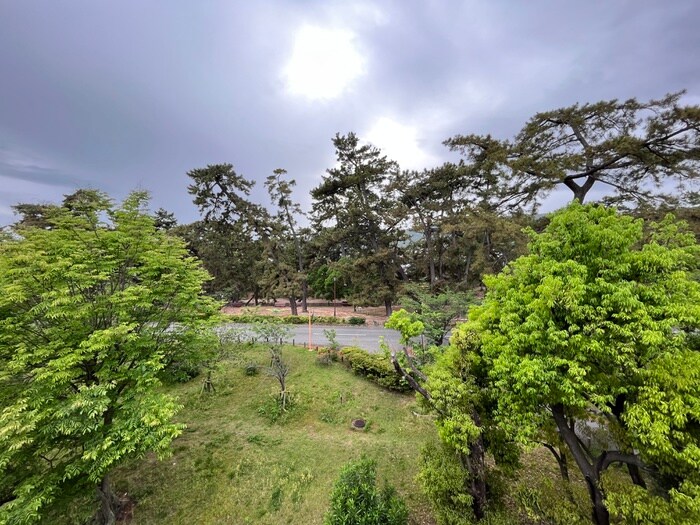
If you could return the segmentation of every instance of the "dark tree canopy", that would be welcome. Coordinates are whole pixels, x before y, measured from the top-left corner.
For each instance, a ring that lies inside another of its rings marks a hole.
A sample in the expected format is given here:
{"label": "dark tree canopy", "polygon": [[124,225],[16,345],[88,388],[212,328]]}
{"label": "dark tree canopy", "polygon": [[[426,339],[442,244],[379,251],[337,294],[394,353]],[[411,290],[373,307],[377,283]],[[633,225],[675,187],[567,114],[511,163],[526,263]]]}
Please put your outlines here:
{"label": "dark tree canopy", "polygon": [[397,298],[401,272],[399,243],[404,235],[400,225],[403,219],[390,183],[398,176],[398,165],[381,154],[380,150],[369,144],[361,144],[359,138],[353,133],[344,136],[337,134],[333,140],[338,162],[337,167],[328,169],[320,185],[312,190],[314,219],[316,228],[327,228],[326,242],[337,246],[340,258],[349,258],[353,266],[344,266],[351,271],[347,276],[354,300],[360,304],[373,304],[384,303],[387,313],[391,313],[391,304]]}
{"label": "dark tree canopy", "polygon": [[481,177],[487,174],[501,178],[509,187],[511,198],[525,202],[538,200],[560,184],[569,188],[576,200],[583,202],[595,184],[612,191],[613,199],[620,201],[645,201],[654,197],[667,198],[672,190],[678,195],[691,192],[700,172],[700,107],[679,105],[683,92],[669,94],[662,99],[643,102],[632,99],[623,102],[615,100],[583,104],[540,113],[531,118],[513,140],[499,140],[490,136],[458,135],[447,140],[445,145],[463,154]]}

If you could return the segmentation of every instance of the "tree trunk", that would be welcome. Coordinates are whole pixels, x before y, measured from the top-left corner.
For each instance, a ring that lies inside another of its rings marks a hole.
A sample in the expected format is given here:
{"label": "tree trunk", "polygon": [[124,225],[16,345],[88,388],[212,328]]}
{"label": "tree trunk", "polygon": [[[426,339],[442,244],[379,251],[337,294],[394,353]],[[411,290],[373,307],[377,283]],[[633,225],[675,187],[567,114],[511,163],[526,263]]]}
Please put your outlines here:
{"label": "tree trunk", "polygon": [[593,481],[593,480],[587,478],[586,480],[593,505],[593,520],[598,525],[609,525],[610,521],[609,513],[605,505],[603,494],[599,487],[600,480]]}
{"label": "tree trunk", "polygon": [[302,313],[307,313],[308,311],[308,284],[306,278],[307,277],[304,277],[302,283]]}
{"label": "tree trunk", "polygon": [[385,307],[386,315],[387,317],[391,316],[393,311],[392,308],[392,303],[391,299],[385,299]]}
{"label": "tree trunk", "polygon": [[577,201],[583,205],[586,195],[593,186],[595,182],[594,178],[589,176],[582,185],[578,185],[573,179],[564,179],[564,184],[572,191],[574,196],[572,201]]}
{"label": "tree trunk", "polygon": [[292,315],[296,316],[298,315],[298,311],[296,301],[296,297],[292,296],[291,295],[288,299],[289,301],[291,312]]}
{"label": "tree trunk", "polygon": [[569,484],[570,478],[568,470],[568,466],[566,456],[564,452],[560,447],[558,451],[553,445],[544,442],[541,444],[550,451],[554,457],[557,462],[562,480]]}
{"label": "tree trunk", "polygon": [[427,225],[425,229],[426,245],[426,254],[428,259],[429,271],[429,287],[432,292],[436,279],[436,270],[434,256],[434,251],[432,233],[432,229],[431,225]]}
{"label": "tree trunk", "polygon": [[472,258],[472,252],[469,252],[466,263],[464,273],[464,283],[468,285],[469,279],[469,273],[471,268]]}
{"label": "tree trunk", "polygon": [[[467,457],[470,475],[470,494],[473,498],[472,507],[476,520],[480,521],[485,515],[487,503],[486,471],[485,460],[485,448],[481,434],[471,445],[469,457]],[[474,410],[471,415],[472,419],[477,426],[481,427],[480,415]]]}
{"label": "tree trunk", "polygon": [[97,494],[100,501],[100,508],[94,519],[95,525],[115,525],[120,503],[111,486],[109,475],[105,475],[97,489]]}
{"label": "tree trunk", "polygon": [[628,463],[627,466],[630,477],[633,483],[638,486],[645,489],[647,488],[646,483],[643,478],[640,471],[639,467]]}
{"label": "tree trunk", "polygon": [[600,469],[594,467],[588,459],[585,452],[580,444],[572,426],[568,425],[568,419],[565,413],[563,405],[554,405],[551,409],[558,430],[561,437],[567,446],[586,481],[591,501],[593,506],[592,515],[593,520],[596,525],[609,525],[610,521],[609,513],[604,502],[604,495],[600,486]]}

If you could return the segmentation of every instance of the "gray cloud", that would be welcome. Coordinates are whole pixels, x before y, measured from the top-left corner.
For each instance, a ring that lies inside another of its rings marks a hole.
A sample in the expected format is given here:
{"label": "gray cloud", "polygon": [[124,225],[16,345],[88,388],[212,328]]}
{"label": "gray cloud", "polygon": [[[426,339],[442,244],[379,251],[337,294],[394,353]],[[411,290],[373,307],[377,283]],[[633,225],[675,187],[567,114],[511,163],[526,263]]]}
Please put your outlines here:
{"label": "gray cloud", "polygon": [[[260,181],[276,167],[285,167],[298,181],[298,198],[308,204],[308,192],[334,160],[330,140],[336,131],[366,132],[382,116],[417,128],[420,142],[433,159],[450,157],[440,142],[456,133],[489,133],[507,138],[535,112],[569,104],[611,98],[648,98],[685,88],[695,101],[700,97],[700,65],[692,54],[700,45],[700,4],[692,0],[679,0],[663,5],[653,1],[583,2],[532,1],[527,3],[474,1],[298,2],[137,2],[102,3],[37,1],[0,3],[0,151],[30,151],[51,162],[17,167],[0,155],[0,176],[35,183],[30,194],[21,187],[0,191],[0,206],[5,208],[17,198],[53,198],[58,187],[68,190],[87,185],[104,189],[118,199],[136,187],[151,190],[155,205],[174,210],[183,222],[197,218],[187,190],[186,171],[209,163],[232,162],[242,174]],[[339,99],[314,101],[286,94],[282,71],[290,55],[296,31],[303,25],[353,30],[358,48],[366,58],[366,74],[356,79]],[[254,197],[265,199],[260,184]]]}

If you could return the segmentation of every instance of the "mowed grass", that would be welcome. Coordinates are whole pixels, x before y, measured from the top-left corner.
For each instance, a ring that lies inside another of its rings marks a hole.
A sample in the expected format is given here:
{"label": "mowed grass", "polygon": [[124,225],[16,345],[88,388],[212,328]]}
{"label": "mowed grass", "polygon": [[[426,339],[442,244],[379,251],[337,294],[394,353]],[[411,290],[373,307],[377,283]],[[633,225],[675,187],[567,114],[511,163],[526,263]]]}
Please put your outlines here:
{"label": "mowed grass", "polygon": [[[332,487],[343,465],[364,455],[377,460],[379,477],[395,486],[410,508],[411,523],[433,523],[428,503],[415,480],[421,446],[435,434],[432,418],[415,415],[415,396],[393,393],[355,375],[340,362],[325,367],[316,363],[316,353],[297,347],[286,347],[282,354],[292,367],[287,383],[294,400],[293,408],[276,423],[260,412],[261,407],[271,408],[279,388],[276,380],[262,372],[255,376],[245,376],[244,364],[253,360],[262,366],[269,364],[268,352],[263,346],[243,346],[234,360],[223,364],[213,375],[215,394],[201,394],[201,378],[171,389],[184,406],[177,419],[187,424],[187,429],[172,445],[173,455],[162,461],[150,456],[119,468],[113,476],[117,491],[127,493],[136,501],[131,524],[320,524],[328,507]],[[369,426],[363,431],[351,430],[352,418],[364,418]]]}

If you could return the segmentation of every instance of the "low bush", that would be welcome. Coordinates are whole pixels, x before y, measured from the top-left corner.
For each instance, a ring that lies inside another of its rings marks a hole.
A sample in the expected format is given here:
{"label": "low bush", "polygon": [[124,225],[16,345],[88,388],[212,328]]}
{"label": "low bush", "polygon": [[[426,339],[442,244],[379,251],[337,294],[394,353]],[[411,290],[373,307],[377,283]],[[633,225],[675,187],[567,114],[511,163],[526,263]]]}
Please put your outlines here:
{"label": "low bush", "polygon": [[411,390],[410,386],[402,376],[396,372],[388,357],[384,355],[371,354],[364,350],[356,347],[347,347],[340,352],[344,360],[348,362],[354,372],[367,378],[386,388],[401,392],[406,392]]}
{"label": "low bush", "polygon": [[245,365],[244,369],[246,377],[247,376],[253,376],[257,375],[259,371],[259,367],[258,363],[254,362],[250,362]]}
{"label": "low bush", "polygon": [[182,362],[176,361],[171,363],[162,370],[160,374],[161,379],[166,383],[170,384],[175,383],[186,383],[200,374],[201,370],[199,363],[187,361]]}
{"label": "low bush", "polygon": [[[308,315],[289,315],[281,316],[254,314],[244,314],[233,314],[227,317],[227,321],[234,323],[249,324],[265,322],[272,323],[287,324],[302,325],[308,323]],[[312,324],[342,324],[346,321],[344,319],[330,316],[318,316],[312,315]],[[362,319],[362,323],[351,323],[354,324],[364,324],[364,318],[350,318],[353,319]]]}
{"label": "low bush", "polygon": [[258,415],[264,418],[270,423],[284,424],[299,414],[303,412],[303,408],[300,397],[288,392],[286,397],[285,408],[283,408],[279,395],[271,395],[264,399],[263,403],[258,407],[257,411]]}
{"label": "low bush", "polygon": [[347,319],[347,323],[351,325],[362,325],[366,324],[366,319],[363,317],[352,316]]}
{"label": "low bush", "polygon": [[324,525],[406,525],[408,521],[408,509],[393,487],[386,485],[380,491],[376,484],[376,461],[364,458],[357,462],[346,465],[342,470],[331,495],[331,506],[324,520]]}
{"label": "low bush", "polygon": [[312,315],[312,323],[321,324],[341,324],[345,323],[345,320],[341,318],[330,316],[318,316]]}
{"label": "low bush", "polygon": [[227,320],[234,323],[249,324],[264,322],[277,323],[283,323],[282,317],[274,316],[269,316],[257,314],[243,314],[237,314],[228,316]]}

